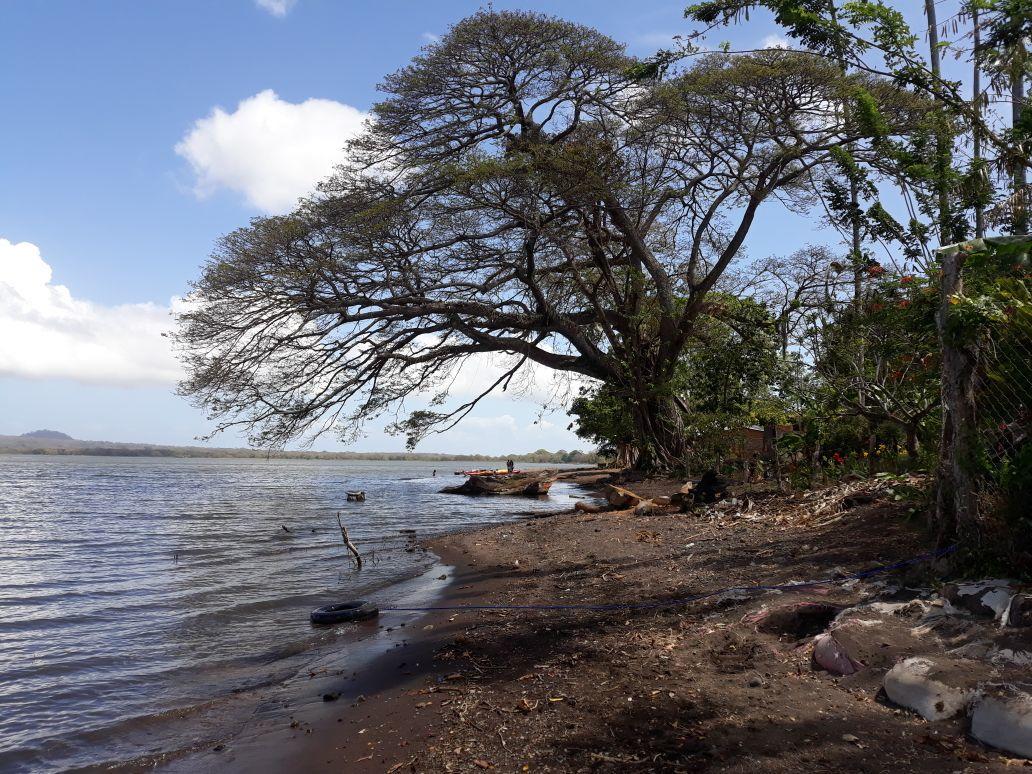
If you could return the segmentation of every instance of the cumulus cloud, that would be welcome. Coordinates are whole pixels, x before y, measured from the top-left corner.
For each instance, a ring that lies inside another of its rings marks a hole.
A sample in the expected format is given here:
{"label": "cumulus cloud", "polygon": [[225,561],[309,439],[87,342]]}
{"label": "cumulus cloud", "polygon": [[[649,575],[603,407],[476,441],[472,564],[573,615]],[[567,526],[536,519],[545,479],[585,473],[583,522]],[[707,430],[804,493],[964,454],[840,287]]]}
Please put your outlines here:
{"label": "cumulus cloud", "polygon": [[318,182],[328,176],[334,165],[345,160],[345,143],[360,130],[366,114],[351,106],[328,99],[309,99],[297,104],[282,100],[273,90],[266,90],[240,102],[232,113],[217,106],[208,117],[198,119],[174,150],[189,163],[195,175],[194,193],[201,199],[223,189],[238,192],[252,205],[265,213],[274,214],[290,211],[300,197],[312,191]]}
{"label": "cumulus cloud", "polygon": [[0,237],[0,375],[28,378],[63,378],[82,382],[122,385],[175,383],[181,376],[181,371],[162,332],[171,328],[170,308],[148,303],[106,306],[75,298],[66,286],[52,283],[52,269],[43,258],[37,246],[27,242],[13,243]]}
{"label": "cumulus cloud", "polygon": [[256,4],[261,8],[267,11],[272,15],[280,18],[285,17],[298,0],[255,0]]}
{"label": "cumulus cloud", "polygon": [[775,34],[771,34],[764,37],[762,41],[762,48],[767,49],[777,48],[778,49],[789,49],[791,46],[788,40],[781,36]]}

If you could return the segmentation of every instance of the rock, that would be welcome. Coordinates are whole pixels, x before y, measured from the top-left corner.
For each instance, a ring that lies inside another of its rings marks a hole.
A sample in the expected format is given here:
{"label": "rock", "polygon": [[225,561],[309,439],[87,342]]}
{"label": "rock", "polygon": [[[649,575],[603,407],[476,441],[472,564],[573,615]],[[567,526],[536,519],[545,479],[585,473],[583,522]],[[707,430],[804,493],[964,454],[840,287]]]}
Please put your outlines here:
{"label": "rock", "polygon": [[644,499],[631,491],[609,483],[606,488],[606,497],[611,507],[618,509],[623,509],[632,508],[638,505]]}
{"label": "rock", "polygon": [[1001,619],[1008,608],[1014,595],[1009,580],[991,579],[977,582],[948,584],[943,588],[942,595],[951,605],[980,617]]}
{"label": "rock", "polygon": [[657,496],[652,499],[652,501],[656,506],[661,507],[665,507],[670,505],[672,501],[671,497],[665,496]]}
{"label": "rock", "polygon": [[853,674],[862,669],[864,665],[850,656],[846,649],[836,638],[833,631],[819,634],[813,641],[813,662],[821,668],[833,674],[840,675],[848,675]]}
{"label": "rock", "polygon": [[964,712],[976,694],[977,679],[972,681],[970,671],[978,672],[976,662],[915,657],[905,659],[896,664],[885,676],[883,686],[889,699],[896,704],[915,711],[928,721],[945,720]]}
{"label": "rock", "polygon": [[1027,627],[1032,626],[1032,594],[1022,593],[1014,596],[1011,600],[1004,622],[1005,626],[1016,627]]}
{"label": "rock", "polygon": [[754,676],[750,678],[748,683],[749,687],[756,688],[763,687],[764,684],[762,679],[758,676]]}
{"label": "rock", "polygon": [[842,735],[841,739],[845,742],[850,743],[857,743],[861,740],[855,735],[847,733]]}
{"label": "rock", "polygon": [[985,744],[1025,758],[1032,758],[1032,694],[1018,689],[1010,685],[993,687],[975,703],[971,716],[971,735]]}
{"label": "rock", "polygon": [[587,513],[598,513],[604,510],[603,506],[594,505],[581,501],[575,502],[574,509],[577,511]]}

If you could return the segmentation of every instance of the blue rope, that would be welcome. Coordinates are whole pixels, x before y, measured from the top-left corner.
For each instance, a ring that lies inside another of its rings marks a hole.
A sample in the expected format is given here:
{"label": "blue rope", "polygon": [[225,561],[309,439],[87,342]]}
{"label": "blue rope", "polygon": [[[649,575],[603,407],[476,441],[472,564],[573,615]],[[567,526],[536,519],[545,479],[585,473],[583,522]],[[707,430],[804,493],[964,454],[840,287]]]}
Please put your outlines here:
{"label": "blue rope", "polygon": [[949,547],[891,564],[877,567],[838,578],[786,584],[728,587],[691,596],[658,602],[620,603],[599,605],[583,604],[505,605],[449,605],[418,607],[385,606],[380,608],[383,612],[476,611],[500,610],[509,611],[522,611],[535,610],[539,611],[574,610],[601,611],[655,609],[681,606],[729,592],[751,592],[792,590],[839,583],[862,579],[904,568],[915,564],[940,558],[957,550],[957,544]]}

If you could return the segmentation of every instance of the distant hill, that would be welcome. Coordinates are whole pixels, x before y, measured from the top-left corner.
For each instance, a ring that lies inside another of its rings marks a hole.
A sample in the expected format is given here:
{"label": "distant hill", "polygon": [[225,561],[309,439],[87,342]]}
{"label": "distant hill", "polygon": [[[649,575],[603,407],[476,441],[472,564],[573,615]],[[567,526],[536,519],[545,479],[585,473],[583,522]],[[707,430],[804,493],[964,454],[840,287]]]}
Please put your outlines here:
{"label": "distant hill", "polygon": [[54,440],[75,440],[70,436],[62,432],[52,430],[42,429],[24,433],[19,437],[28,438]]}
{"label": "distant hill", "polygon": [[528,454],[492,455],[473,454],[461,455],[438,453],[278,451],[243,448],[227,448],[192,446],[173,446],[77,440],[57,431],[39,430],[17,436],[0,436],[0,454],[79,455],[106,456],[155,457],[307,459],[374,460],[390,461],[397,460],[428,461],[476,461],[512,459],[517,462],[574,463],[594,464],[598,460],[595,453],[576,450],[551,452],[542,449]]}

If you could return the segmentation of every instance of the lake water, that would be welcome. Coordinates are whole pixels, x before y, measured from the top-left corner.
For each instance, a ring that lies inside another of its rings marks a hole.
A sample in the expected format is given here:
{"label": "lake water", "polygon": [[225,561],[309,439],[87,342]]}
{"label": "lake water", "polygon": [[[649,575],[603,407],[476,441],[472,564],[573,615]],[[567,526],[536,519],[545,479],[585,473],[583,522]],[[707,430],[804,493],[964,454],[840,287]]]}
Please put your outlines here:
{"label": "lake water", "polygon": [[[559,482],[548,498],[472,498],[439,494],[441,486],[458,482],[452,471],[475,463],[11,456],[0,456],[0,771],[50,771],[115,762],[144,753],[157,754],[177,740],[152,731],[201,708],[217,714],[219,701],[304,669],[307,655],[337,637],[346,648],[346,634],[312,628],[307,617],[312,608],[332,602],[368,596],[390,602],[392,585],[428,570],[435,558],[412,548],[402,530],[414,529],[422,536],[476,524],[514,519],[520,513],[570,508],[572,487]],[[370,563],[355,573],[346,560],[335,515],[338,511]],[[347,502],[345,491],[365,489],[367,502]],[[144,728],[151,747],[141,751],[136,735]]]}

